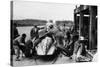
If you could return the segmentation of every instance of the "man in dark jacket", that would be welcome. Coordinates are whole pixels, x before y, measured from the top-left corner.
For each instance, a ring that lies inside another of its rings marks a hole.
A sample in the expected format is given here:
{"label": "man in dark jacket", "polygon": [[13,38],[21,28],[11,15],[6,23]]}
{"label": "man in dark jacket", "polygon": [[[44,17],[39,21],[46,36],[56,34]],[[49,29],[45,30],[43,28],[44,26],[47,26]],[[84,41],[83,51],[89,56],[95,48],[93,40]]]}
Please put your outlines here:
{"label": "man in dark jacket", "polygon": [[12,31],[13,35],[12,34],[13,38],[14,39],[19,36],[18,29],[17,30],[17,25],[18,24],[14,23]]}
{"label": "man in dark jacket", "polygon": [[38,31],[39,33],[39,30],[41,29],[37,28],[36,24],[35,27],[34,25],[30,32],[30,35],[31,39],[36,38],[36,40],[39,36]]}
{"label": "man in dark jacket", "polygon": [[[18,30],[17,27],[16,29],[17,25],[15,22],[12,27],[12,36],[11,34],[12,38],[12,41],[19,36]],[[15,54],[14,47],[13,49],[13,44],[11,44],[11,55]]]}

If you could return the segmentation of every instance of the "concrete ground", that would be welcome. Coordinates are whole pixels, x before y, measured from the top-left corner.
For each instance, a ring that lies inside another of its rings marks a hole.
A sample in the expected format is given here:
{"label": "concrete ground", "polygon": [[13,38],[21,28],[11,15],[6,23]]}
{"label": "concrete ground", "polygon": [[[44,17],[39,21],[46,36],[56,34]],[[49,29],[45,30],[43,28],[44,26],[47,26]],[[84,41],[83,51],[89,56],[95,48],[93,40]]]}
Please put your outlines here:
{"label": "concrete ground", "polygon": [[[46,65],[50,64],[48,65],[53,64],[59,64],[72,63],[76,63],[75,60],[71,59],[70,58],[63,55],[60,55],[57,59],[57,60],[48,61],[44,61],[40,59],[36,59],[32,58],[31,59],[25,58],[24,57],[20,59],[22,60],[18,61],[15,60],[16,56],[14,54],[13,56],[13,65],[14,67],[19,66],[27,66],[40,65]],[[97,61],[98,56],[97,52],[93,57],[93,62],[97,62],[98,60]],[[92,52],[92,54],[93,54],[93,53]]]}
{"label": "concrete ground", "polygon": [[20,61],[16,61],[15,58],[15,54],[13,57],[13,65],[14,67],[19,66],[27,66],[38,65],[42,65],[55,64],[59,64],[70,63],[74,63],[75,61],[74,60],[69,58],[70,57],[66,57],[62,55],[60,58],[59,56],[55,62],[55,60],[51,61],[43,61],[39,59],[35,59],[37,60],[33,59],[23,58],[22,57]]}

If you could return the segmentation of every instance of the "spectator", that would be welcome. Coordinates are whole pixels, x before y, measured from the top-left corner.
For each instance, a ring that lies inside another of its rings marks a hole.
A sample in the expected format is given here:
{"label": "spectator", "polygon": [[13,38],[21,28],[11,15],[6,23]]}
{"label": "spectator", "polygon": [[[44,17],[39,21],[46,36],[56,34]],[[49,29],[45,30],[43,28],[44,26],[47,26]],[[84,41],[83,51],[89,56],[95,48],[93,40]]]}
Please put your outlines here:
{"label": "spectator", "polygon": [[[12,29],[12,41],[19,36],[18,30],[17,27],[16,29],[17,25],[18,24],[14,23]],[[15,54],[14,47],[13,49],[13,44],[11,44],[11,55]]]}
{"label": "spectator", "polygon": [[17,27],[16,29],[17,25],[18,24],[14,23],[13,30],[12,29],[13,35],[13,39],[14,39],[19,36],[18,30]]}

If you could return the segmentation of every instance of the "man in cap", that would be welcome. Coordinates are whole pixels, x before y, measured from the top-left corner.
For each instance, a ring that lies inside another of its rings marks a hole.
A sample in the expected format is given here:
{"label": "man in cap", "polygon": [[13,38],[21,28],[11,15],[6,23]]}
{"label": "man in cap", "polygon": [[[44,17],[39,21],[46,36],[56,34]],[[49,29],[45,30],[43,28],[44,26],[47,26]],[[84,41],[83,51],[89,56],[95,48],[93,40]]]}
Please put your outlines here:
{"label": "man in cap", "polygon": [[80,36],[79,40],[75,42],[74,53],[73,52],[74,58],[76,61],[77,62],[88,61],[92,61],[92,57],[93,58],[91,53],[88,52],[86,48],[86,44],[87,40],[82,36]]}

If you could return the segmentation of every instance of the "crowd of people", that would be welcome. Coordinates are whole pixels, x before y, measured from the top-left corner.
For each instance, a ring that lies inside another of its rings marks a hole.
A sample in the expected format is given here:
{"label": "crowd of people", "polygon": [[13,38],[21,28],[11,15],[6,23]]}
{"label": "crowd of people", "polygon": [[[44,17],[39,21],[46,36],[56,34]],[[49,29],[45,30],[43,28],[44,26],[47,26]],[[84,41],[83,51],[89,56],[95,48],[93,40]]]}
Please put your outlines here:
{"label": "crowd of people", "polygon": [[[46,49],[47,52],[50,48],[52,44],[53,45],[55,46],[55,49],[59,50],[61,54],[62,54],[70,58],[71,59],[76,59],[74,60],[78,62],[83,61],[92,61],[93,57],[93,55],[89,52],[87,51],[86,44],[87,40],[84,40],[86,39],[82,36],[79,37],[78,33],[77,35],[73,35],[73,33],[71,29],[67,30],[66,29],[65,27],[67,26],[64,24],[61,26],[64,28],[60,28],[60,26],[57,26],[56,23],[55,23],[51,20],[49,21],[48,21],[46,25],[44,26],[46,27],[40,28],[36,26],[33,26],[33,27],[30,32],[30,38],[29,40],[25,42],[25,40],[27,36],[24,32],[22,35],[19,35],[18,31],[15,25],[14,28],[14,32],[13,37],[12,41],[13,39],[13,45],[12,43],[13,47],[10,49],[12,50],[12,54],[15,54],[16,55],[16,59],[17,61],[20,60],[20,53],[21,55],[20,51],[22,52],[22,56],[28,57],[29,58],[37,54],[35,46],[36,47],[40,42],[41,44],[41,41],[47,37],[51,38],[52,41],[50,42],[48,47]],[[45,35],[44,33],[41,37],[39,34],[39,30],[42,30],[42,28],[44,32],[45,30]]]}

